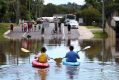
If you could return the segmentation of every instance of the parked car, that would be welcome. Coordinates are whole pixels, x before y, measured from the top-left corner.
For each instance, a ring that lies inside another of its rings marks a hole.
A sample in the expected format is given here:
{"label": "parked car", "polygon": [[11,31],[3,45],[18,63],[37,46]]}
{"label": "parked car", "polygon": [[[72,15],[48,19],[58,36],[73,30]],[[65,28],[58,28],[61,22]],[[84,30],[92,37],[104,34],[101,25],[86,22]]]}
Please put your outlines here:
{"label": "parked car", "polygon": [[37,18],[36,22],[38,23],[36,24],[42,23],[44,21],[42,17],[41,18]]}
{"label": "parked car", "polygon": [[70,20],[67,24],[71,26],[71,29],[78,29],[79,28],[79,24],[78,21],[74,20]]}

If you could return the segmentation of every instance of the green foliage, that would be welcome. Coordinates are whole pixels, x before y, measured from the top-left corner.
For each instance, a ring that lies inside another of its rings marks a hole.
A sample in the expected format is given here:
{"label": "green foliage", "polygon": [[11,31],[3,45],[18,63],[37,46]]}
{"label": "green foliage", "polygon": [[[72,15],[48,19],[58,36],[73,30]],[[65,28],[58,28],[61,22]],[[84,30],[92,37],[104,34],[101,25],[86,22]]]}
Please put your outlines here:
{"label": "green foliage", "polygon": [[[119,9],[119,0],[103,0],[104,2],[104,4],[105,8],[104,6],[105,14],[106,18],[111,17],[111,15],[114,11],[118,11]],[[86,3],[83,7],[87,8],[92,6],[93,7],[102,13],[102,0],[85,0]]]}
{"label": "green foliage", "polygon": [[32,17],[29,11],[28,14],[26,16],[26,20],[31,20],[31,16]]}
{"label": "green foliage", "polygon": [[97,26],[85,26],[89,29],[101,29]]}
{"label": "green foliage", "polygon": [[108,37],[107,33],[100,31],[96,31],[98,32],[93,32],[94,36],[94,38],[107,38]]}
{"label": "green foliage", "polygon": [[83,20],[84,19],[85,24],[90,25],[92,25],[93,20],[94,21],[98,23],[99,23],[101,17],[101,13],[96,9],[92,7],[91,7],[84,9],[81,11],[79,15],[82,16]]}
{"label": "green foliage", "polygon": [[43,13],[44,11],[43,16],[45,16],[49,17],[54,16],[52,15],[57,13],[57,8],[54,4],[48,3],[50,4],[45,5],[43,11]]}
{"label": "green foliage", "polygon": [[[32,18],[36,18],[42,16],[53,16],[53,14],[66,14],[70,13],[77,14],[77,18],[82,17],[83,17],[85,22],[87,23],[85,24],[92,24],[92,21],[97,21],[95,22],[99,23],[101,19],[102,7],[102,3],[101,1],[103,0],[85,0],[86,4],[82,6],[75,4],[77,3],[71,3],[58,5],[50,4],[52,3],[45,5],[43,5],[44,1],[45,0],[0,0],[0,22],[10,21],[14,22],[13,21],[17,20],[17,18],[25,19],[28,20]],[[111,16],[111,13],[115,12],[113,11],[118,11],[119,9],[119,0],[104,0],[105,6],[105,12],[106,18]],[[16,2],[19,1],[19,4]],[[19,10],[16,9],[19,7]],[[17,13],[18,12],[20,13]]]}
{"label": "green foliage", "polygon": [[[0,41],[4,40],[3,34],[8,30],[11,23],[0,23]],[[12,24],[16,25],[13,23],[12,23]]]}

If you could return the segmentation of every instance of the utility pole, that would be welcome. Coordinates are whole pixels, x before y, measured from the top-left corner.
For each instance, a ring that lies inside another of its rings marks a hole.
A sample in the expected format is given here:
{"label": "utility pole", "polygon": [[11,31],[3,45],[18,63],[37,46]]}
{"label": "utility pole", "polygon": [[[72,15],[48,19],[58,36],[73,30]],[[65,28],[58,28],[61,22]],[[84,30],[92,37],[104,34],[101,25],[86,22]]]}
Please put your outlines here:
{"label": "utility pole", "polygon": [[105,11],[104,0],[102,0],[102,23],[103,33],[106,31],[104,30],[105,28]]}
{"label": "utility pole", "polygon": [[16,2],[17,6],[16,15],[16,23],[20,22],[19,21],[20,14],[19,16],[20,13],[19,8],[19,0],[15,0],[18,2]]}

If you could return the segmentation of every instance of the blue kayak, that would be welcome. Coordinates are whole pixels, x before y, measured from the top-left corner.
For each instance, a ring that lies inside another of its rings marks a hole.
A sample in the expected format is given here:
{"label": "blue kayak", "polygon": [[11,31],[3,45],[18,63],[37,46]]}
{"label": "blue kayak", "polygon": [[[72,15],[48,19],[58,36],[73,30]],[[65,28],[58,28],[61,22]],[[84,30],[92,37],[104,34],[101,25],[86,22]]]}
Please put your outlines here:
{"label": "blue kayak", "polygon": [[79,66],[80,64],[80,62],[76,61],[78,62],[67,62],[66,59],[63,59],[63,64],[66,65],[75,66]]}

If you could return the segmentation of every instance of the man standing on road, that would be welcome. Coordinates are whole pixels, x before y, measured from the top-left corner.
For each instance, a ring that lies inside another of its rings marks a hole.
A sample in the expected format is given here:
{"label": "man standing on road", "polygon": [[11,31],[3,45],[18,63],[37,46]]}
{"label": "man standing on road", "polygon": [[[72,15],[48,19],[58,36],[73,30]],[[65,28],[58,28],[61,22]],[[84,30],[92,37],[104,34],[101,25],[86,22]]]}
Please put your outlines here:
{"label": "man standing on road", "polygon": [[58,29],[57,30],[58,26],[58,18],[56,17],[54,21],[55,27],[55,32],[57,35],[57,31]]}
{"label": "man standing on road", "polygon": [[72,33],[71,32],[71,26],[69,24],[67,28],[68,28],[68,34]]}
{"label": "man standing on road", "polygon": [[61,33],[61,21],[62,20],[58,19],[58,23],[59,33]]}

